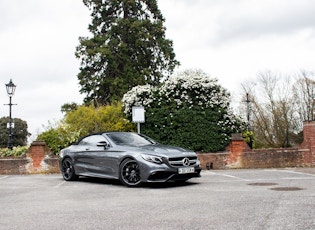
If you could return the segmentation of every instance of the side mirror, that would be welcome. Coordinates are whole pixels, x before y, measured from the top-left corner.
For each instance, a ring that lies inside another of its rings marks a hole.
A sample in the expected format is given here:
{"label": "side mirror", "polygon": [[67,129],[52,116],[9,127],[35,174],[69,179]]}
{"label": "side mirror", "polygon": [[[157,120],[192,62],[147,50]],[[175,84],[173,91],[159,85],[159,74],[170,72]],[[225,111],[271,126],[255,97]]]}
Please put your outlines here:
{"label": "side mirror", "polygon": [[109,148],[109,144],[105,141],[101,141],[97,143],[97,146],[100,147],[104,147],[104,149],[108,149]]}

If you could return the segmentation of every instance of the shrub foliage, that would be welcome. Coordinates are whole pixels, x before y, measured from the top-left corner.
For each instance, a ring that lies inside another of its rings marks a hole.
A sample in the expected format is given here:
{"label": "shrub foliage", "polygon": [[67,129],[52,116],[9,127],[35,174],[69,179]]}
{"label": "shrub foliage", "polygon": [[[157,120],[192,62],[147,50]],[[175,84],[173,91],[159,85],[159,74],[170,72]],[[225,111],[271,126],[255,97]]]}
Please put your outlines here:
{"label": "shrub foliage", "polygon": [[27,149],[28,151],[29,146],[16,146],[18,147],[13,147],[13,149],[11,150],[7,148],[0,148],[0,157],[21,157],[25,156]]}
{"label": "shrub foliage", "polygon": [[51,124],[47,127],[45,132],[41,133],[37,138],[39,140],[44,140],[51,149],[53,153],[58,154],[61,149],[68,146],[73,143],[77,141],[80,137],[92,133],[104,131],[134,131],[135,126],[125,118],[122,110],[121,103],[120,103],[109,106],[102,106],[98,107],[90,106],[79,106],[74,110],[69,111],[65,114],[64,119],[60,121],[55,124]]}
{"label": "shrub foliage", "polygon": [[242,130],[242,122],[232,112],[230,105],[230,96],[226,89],[220,86],[217,79],[211,78],[205,73],[199,70],[187,70],[171,77],[164,82],[158,87],[153,87],[149,85],[139,86],[135,87],[124,95],[122,100],[125,114],[130,118],[133,106],[144,106],[146,113],[146,121],[141,126],[141,132],[156,139],[162,143],[176,145],[197,151],[204,152],[211,152],[223,150],[229,144],[231,134]]}

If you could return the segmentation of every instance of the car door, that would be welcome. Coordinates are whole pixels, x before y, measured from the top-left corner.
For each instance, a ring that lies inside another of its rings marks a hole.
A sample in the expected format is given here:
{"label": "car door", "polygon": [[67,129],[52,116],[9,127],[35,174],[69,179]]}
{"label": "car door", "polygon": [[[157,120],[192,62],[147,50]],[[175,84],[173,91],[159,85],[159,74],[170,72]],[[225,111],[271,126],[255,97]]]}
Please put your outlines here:
{"label": "car door", "polygon": [[84,154],[81,155],[81,159],[85,161],[84,162],[88,171],[90,175],[100,176],[110,178],[117,178],[117,168],[117,154],[115,150],[111,147],[105,137],[101,135],[91,135],[84,141],[86,142]]}
{"label": "car door", "polygon": [[89,140],[89,137],[85,137],[76,145],[75,145],[73,150],[71,151],[73,152],[74,164],[76,173],[77,173],[81,175],[86,175],[90,170],[91,159],[90,158],[92,157],[90,153],[89,152],[90,148],[88,140]]}

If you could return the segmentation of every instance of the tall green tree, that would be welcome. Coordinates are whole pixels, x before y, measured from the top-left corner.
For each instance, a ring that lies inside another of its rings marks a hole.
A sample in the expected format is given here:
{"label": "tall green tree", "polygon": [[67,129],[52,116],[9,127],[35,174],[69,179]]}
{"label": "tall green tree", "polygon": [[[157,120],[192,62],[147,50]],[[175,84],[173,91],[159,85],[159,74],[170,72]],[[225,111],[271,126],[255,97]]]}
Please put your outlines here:
{"label": "tall green tree", "polygon": [[162,24],[166,21],[158,8],[156,0],[83,0],[84,4],[88,7],[91,12],[92,21],[88,28],[93,37],[79,37],[80,43],[76,50],[76,56],[81,62],[80,71],[78,75],[79,83],[81,87],[80,92],[86,94],[85,103],[93,103],[99,105],[105,105],[117,100],[121,99],[124,94],[134,86],[146,84],[157,85],[162,78],[168,77],[179,63],[175,58],[172,46],[172,41],[165,38],[165,28]]}
{"label": "tall green tree", "polygon": [[[27,145],[27,139],[30,134],[28,130],[27,122],[21,119],[17,118],[13,118],[14,127],[12,130],[12,134],[13,134],[12,138],[13,146],[23,146]],[[7,124],[9,121],[9,117],[3,117],[1,118],[0,119],[0,138],[1,136],[0,143],[0,147],[4,148],[7,147],[8,143],[8,133]]]}

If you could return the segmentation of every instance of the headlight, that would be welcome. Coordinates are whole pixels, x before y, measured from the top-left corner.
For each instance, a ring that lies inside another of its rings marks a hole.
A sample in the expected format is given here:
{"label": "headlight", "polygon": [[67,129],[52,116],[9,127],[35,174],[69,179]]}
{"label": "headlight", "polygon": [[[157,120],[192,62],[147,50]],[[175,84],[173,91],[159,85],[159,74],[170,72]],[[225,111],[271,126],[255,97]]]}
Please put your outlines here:
{"label": "headlight", "polygon": [[147,161],[154,163],[161,164],[163,163],[163,161],[162,157],[155,156],[153,155],[141,154],[142,158]]}

